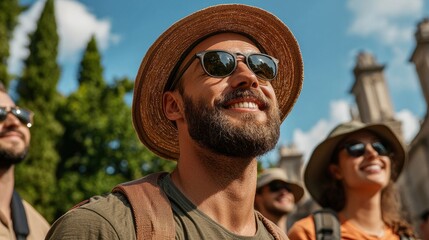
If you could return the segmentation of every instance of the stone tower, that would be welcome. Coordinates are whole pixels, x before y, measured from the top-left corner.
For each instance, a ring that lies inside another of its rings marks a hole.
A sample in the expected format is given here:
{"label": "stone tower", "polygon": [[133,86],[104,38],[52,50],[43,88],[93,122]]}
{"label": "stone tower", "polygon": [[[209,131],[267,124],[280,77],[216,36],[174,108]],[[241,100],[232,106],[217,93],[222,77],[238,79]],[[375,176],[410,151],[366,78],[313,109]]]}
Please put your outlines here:
{"label": "stone tower", "polygon": [[296,182],[302,183],[302,178],[301,174],[303,165],[303,154],[298,150],[294,144],[291,144],[287,146],[281,146],[279,149],[280,161],[279,159],[278,166],[281,168],[285,170],[290,179]]}
{"label": "stone tower", "polygon": [[422,89],[423,94],[426,101],[427,106],[429,106],[429,18],[425,18],[418,24],[416,33],[415,34],[416,43],[416,47],[410,59],[411,62],[414,63],[420,82]]}
{"label": "stone tower", "polygon": [[371,53],[364,52],[360,52],[357,57],[356,65],[353,71],[355,77],[355,81],[350,91],[355,96],[355,100],[359,111],[360,120],[365,123],[384,123],[390,126],[398,136],[402,137],[401,126],[401,122],[394,119],[394,109],[385,80],[383,71],[385,66],[378,63]]}

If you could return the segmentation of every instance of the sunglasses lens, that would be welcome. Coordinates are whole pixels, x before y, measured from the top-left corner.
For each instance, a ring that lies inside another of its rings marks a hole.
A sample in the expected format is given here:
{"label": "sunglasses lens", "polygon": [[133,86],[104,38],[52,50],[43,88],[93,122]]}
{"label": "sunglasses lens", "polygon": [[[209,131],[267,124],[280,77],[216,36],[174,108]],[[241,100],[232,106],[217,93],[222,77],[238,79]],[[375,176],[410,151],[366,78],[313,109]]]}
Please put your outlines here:
{"label": "sunglasses lens", "polygon": [[357,157],[362,156],[365,152],[365,144],[363,143],[354,143],[356,144],[351,144],[346,146],[346,149],[347,151],[350,156]]}
{"label": "sunglasses lens", "polygon": [[21,122],[22,123],[26,125],[27,124],[31,122],[31,113],[28,111],[24,109],[12,108],[11,111],[14,116],[18,118]]}
{"label": "sunglasses lens", "polygon": [[374,149],[375,150],[376,150],[379,155],[385,156],[389,155],[389,151],[388,150],[384,144],[380,142],[375,142],[371,144]]}
{"label": "sunglasses lens", "polygon": [[260,54],[253,54],[248,57],[248,64],[252,71],[260,78],[268,80],[271,80],[275,78],[277,74],[277,66],[274,60],[268,56]]}
{"label": "sunglasses lens", "polygon": [[4,107],[0,107],[0,122],[4,121],[6,118],[8,113],[6,109]]}
{"label": "sunglasses lens", "polygon": [[211,52],[206,52],[204,55],[203,61],[203,65],[207,73],[212,76],[218,77],[222,77],[226,76],[230,74],[234,71],[235,67],[235,60],[234,56],[229,53],[220,51],[213,51]]}
{"label": "sunglasses lens", "polygon": [[[365,149],[366,145],[363,143],[356,143],[354,144],[346,145],[346,147],[345,147],[349,155],[355,157],[363,156],[366,150]],[[382,156],[386,156],[389,155],[389,151],[386,146],[382,143],[378,141],[376,142],[371,143],[372,148],[380,155]]]}
{"label": "sunglasses lens", "polygon": [[275,192],[279,191],[283,189],[285,189],[290,192],[290,190],[287,184],[283,182],[279,181],[274,181],[268,184],[270,192]]}

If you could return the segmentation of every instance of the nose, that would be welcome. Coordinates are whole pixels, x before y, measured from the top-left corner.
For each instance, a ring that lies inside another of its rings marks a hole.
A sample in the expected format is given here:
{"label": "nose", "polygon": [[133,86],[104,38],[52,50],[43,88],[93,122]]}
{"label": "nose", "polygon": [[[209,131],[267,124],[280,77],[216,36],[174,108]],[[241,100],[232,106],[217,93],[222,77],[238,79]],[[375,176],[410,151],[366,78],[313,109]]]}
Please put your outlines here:
{"label": "nose", "polygon": [[232,78],[230,78],[232,82],[232,87],[235,88],[258,88],[259,86],[259,81],[256,75],[252,72],[244,61],[244,59],[237,59],[237,67],[233,74]]}
{"label": "nose", "polygon": [[8,114],[7,112],[6,118],[3,123],[3,126],[7,128],[8,127],[14,126],[18,126],[22,123],[19,120],[19,119],[9,112]]}
{"label": "nose", "polygon": [[379,155],[377,151],[374,149],[370,143],[366,143],[368,144],[365,144],[365,154],[368,154],[370,156],[377,156]]}

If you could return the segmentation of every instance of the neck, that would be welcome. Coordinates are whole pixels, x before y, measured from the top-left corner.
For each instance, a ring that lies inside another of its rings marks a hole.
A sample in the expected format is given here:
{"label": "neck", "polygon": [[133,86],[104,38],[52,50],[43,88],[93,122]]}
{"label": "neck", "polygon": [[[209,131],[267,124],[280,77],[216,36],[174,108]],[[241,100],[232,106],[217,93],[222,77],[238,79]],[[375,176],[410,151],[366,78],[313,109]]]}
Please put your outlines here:
{"label": "neck", "polygon": [[287,232],[287,216],[285,215],[279,219],[277,220],[279,221],[274,222],[277,226],[284,231],[285,231],[286,234]]}
{"label": "neck", "polygon": [[256,188],[257,166],[256,158],[250,159],[241,159],[215,155],[211,153],[207,154],[189,154],[185,155],[183,151],[176,167],[172,174],[172,180],[185,196],[195,204],[199,210],[203,212],[215,221],[230,231],[240,235],[249,236],[253,236],[256,232],[256,225],[254,211],[253,207]]}
{"label": "neck", "polygon": [[369,233],[369,234],[378,236],[384,233],[385,225],[382,218],[381,203],[381,191],[376,192],[378,193],[366,195],[359,192],[348,192],[347,197],[347,202],[345,207],[340,213],[353,224],[365,232]]}
{"label": "neck", "polygon": [[14,187],[14,166],[12,166],[7,169],[0,169],[0,188],[2,193],[0,195],[0,210],[6,217],[10,218],[11,214],[10,205]]}

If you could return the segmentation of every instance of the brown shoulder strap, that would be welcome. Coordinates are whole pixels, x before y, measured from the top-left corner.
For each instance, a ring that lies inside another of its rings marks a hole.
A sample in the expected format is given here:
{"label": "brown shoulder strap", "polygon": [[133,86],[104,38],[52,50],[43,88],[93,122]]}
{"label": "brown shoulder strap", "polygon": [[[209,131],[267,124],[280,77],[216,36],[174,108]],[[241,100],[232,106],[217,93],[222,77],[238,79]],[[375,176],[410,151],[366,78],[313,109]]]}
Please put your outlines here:
{"label": "brown shoulder strap", "polygon": [[158,181],[164,177],[167,173],[163,172],[164,173],[155,173],[133,181],[121,184],[115,187],[111,192],[118,192],[126,196],[131,206],[135,222],[136,234],[137,240],[156,239],[175,239],[175,225],[170,203],[167,196],[158,185]]}
{"label": "brown shoulder strap", "polygon": [[275,240],[287,240],[289,239],[284,232],[285,230],[282,231],[279,227],[269,220],[263,216],[260,212],[256,211],[258,217],[263,223],[267,230],[271,233]]}

